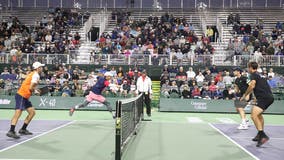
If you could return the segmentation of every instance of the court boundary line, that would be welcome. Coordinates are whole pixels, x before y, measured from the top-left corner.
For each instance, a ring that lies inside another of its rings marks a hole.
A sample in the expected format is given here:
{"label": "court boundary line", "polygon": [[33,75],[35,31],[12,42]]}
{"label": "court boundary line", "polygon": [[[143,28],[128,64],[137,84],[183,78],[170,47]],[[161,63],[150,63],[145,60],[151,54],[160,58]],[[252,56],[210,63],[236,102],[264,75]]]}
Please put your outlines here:
{"label": "court boundary line", "polygon": [[[7,130],[0,130],[0,133],[7,133]],[[45,133],[43,132],[34,132],[32,133],[38,134]],[[1,159],[0,158],[0,160],[1,160]]]}
{"label": "court boundary line", "polygon": [[51,160],[49,159],[12,159],[2,158],[4,159],[0,158],[0,160]]}
{"label": "court boundary line", "polygon": [[10,146],[0,150],[0,153],[8,150],[22,144],[37,138],[45,135],[55,131],[57,130],[65,127],[76,122],[74,119],[73,121],[71,121],[67,123],[64,124],[52,129],[42,133],[38,135],[23,141]]}
{"label": "court boundary line", "polygon": [[245,152],[256,160],[261,160],[249,151],[239,144],[234,140],[219,129],[215,127],[212,123],[208,123],[208,125],[214,129],[226,138],[237,146]]}
{"label": "court boundary line", "polygon": [[[252,139],[252,137],[248,137],[242,136],[244,137],[239,136],[241,137],[236,136],[232,136],[232,138],[243,139]],[[278,138],[274,137],[276,138],[270,137],[269,138],[270,140],[274,140],[272,139],[277,140],[284,140],[284,138]]]}

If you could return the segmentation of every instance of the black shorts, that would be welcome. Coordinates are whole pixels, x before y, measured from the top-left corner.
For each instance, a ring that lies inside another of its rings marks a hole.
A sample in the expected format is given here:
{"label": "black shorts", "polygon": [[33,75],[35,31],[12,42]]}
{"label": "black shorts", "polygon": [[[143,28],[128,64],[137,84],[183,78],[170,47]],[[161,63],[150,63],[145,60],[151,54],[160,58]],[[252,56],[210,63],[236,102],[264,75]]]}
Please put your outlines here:
{"label": "black shorts", "polygon": [[265,110],[274,102],[274,98],[272,97],[270,98],[264,98],[266,99],[261,98],[257,99],[257,103],[256,106],[261,108],[261,109]]}
{"label": "black shorts", "polygon": [[19,110],[24,110],[28,108],[32,107],[32,103],[29,101],[30,100],[23,97],[17,93],[15,96],[16,105],[15,108],[16,110],[21,109]]}

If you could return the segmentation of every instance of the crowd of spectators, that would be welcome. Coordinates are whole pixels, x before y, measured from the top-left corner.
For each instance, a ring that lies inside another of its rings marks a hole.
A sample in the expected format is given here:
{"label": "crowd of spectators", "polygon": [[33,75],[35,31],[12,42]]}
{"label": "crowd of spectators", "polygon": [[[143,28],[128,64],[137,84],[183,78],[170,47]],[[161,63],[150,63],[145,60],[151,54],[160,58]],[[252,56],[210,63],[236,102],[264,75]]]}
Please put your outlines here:
{"label": "crowd of spectators", "polygon": [[[105,95],[110,96],[116,96],[127,97],[136,95],[136,81],[140,74],[142,70],[141,68],[130,68],[126,71],[123,70],[122,67],[116,68],[115,67],[109,68],[105,66],[89,73],[87,73],[81,69],[77,66],[73,67],[70,65],[61,65],[57,64],[51,67],[45,66],[40,76],[41,78],[40,82],[39,87],[48,86],[49,90],[48,96],[62,96],[66,97],[77,96],[84,96],[88,94],[90,89],[96,82],[98,76],[103,76],[106,71],[110,71],[113,75],[109,85],[104,92]],[[32,71],[30,66],[23,68],[20,64],[16,67],[13,66],[9,67],[5,67],[0,76],[0,94],[13,95],[17,90],[21,83],[30,72]]]}
{"label": "crowd of spectators", "polygon": [[[236,98],[234,82],[235,78],[231,70],[225,70],[220,71],[215,65],[210,68],[207,67],[203,70],[194,71],[192,67],[190,67],[187,72],[183,67],[172,66],[172,67],[165,66],[161,75],[161,93],[162,97],[173,98],[182,98],[186,99],[190,98],[195,99],[234,99]],[[284,77],[273,72],[272,68],[269,69],[269,71],[265,68],[260,68],[259,71],[263,77],[267,79],[268,82],[272,89],[276,89],[278,87],[284,87]],[[248,74],[244,69],[243,75],[248,77]]]}
{"label": "crowd of spectators", "polygon": [[22,55],[25,53],[44,54],[69,54],[69,50],[74,50],[79,47],[80,41],[80,37],[79,32],[73,35],[70,33],[70,29],[80,25],[87,20],[90,15],[87,11],[85,14],[80,14],[71,10],[56,8],[58,9],[50,9],[47,14],[40,19],[35,19],[35,24],[32,26],[28,26],[22,23],[18,18],[14,16],[10,16],[7,21],[3,21],[0,25],[0,62],[3,62],[6,54],[10,54],[10,59],[12,63],[21,63],[22,59]]}
{"label": "crowd of spectators", "polygon": [[[233,51],[231,56],[236,55],[249,55],[254,57],[254,60],[261,64],[263,61],[265,55],[284,55],[284,45],[283,26],[283,22],[277,22],[274,29],[271,32],[271,34],[264,32],[264,22],[261,18],[256,20],[255,24],[248,24],[242,23],[240,19],[240,15],[237,14],[235,18],[231,13],[228,17],[228,24],[233,25],[233,29],[232,33],[235,38],[230,40],[227,48],[229,51]],[[230,57],[227,58],[230,59]]]}
{"label": "crowd of spectators", "polygon": [[117,20],[117,27],[115,27],[111,33],[103,33],[98,40],[98,49],[99,47],[102,54],[121,54],[127,56],[134,54],[143,54],[152,55],[153,59],[153,64],[162,64],[166,63],[163,58],[162,61],[158,60],[158,56],[169,55],[178,60],[179,63],[181,63],[183,58],[192,56],[194,54],[202,55],[205,54],[213,54],[214,50],[210,43],[211,37],[211,32],[201,37],[197,37],[195,33],[195,28],[193,24],[189,22],[186,18],[182,17],[175,17],[174,15],[166,13],[159,17],[151,15],[146,19],[135,19],[132,17],[130,12],[116,12],[112,17]]}

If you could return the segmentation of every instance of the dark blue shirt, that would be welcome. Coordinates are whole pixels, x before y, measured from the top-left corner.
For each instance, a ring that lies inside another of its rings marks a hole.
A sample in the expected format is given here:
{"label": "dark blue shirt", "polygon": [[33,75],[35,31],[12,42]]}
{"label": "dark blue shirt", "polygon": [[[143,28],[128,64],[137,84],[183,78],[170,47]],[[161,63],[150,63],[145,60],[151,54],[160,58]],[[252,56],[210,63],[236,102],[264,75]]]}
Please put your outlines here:
{"label": "dark blue shirt", "polygon": [[98,77],[98,79],[95,85],[92,87],[91,91],[96,94],[99,95],[101,95],[102,92],[105,87],[107,87],[107,82],[106,84],[107,80],[103,77]]}

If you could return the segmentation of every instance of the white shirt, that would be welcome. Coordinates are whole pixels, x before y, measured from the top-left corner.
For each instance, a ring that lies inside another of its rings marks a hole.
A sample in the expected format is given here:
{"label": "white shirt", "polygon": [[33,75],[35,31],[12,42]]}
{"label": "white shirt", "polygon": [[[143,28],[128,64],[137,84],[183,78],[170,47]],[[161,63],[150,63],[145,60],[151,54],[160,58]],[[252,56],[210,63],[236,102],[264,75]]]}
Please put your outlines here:
{"label": "white shirt", "polygon": [[187,78],[188,80],[195,77],[196,75],[197,74],[193,71],[189,71],[185,72],[187,73]]}
{"label": "white shirt", "polygon": [[196,81],[199,82],[203,82],[205,78],[202,74],[200,74],[196,76]]}
{"label": "white shirt", "polygon": [[39,72],[34,72],[34,75],[33,73],[31,83],[35,83],[38,84],[40,79],[40,77],[38,73]]}
{"label": "white shirt", "polygon": [[10,52],[10,54],[11,56],[16,55],[17,49],[13,48]]}
{"label": "white shirt", "polygon": [[45,38],[45,40],[51,42],[52,40],[52,36],[50,35],[46,35]]}
{"label": "white shirt", "polygon": [[269,76],[274,77],[275,75],[275,73],[273,72],[269,72],[268,74],[268,78]]}
{"label": "white shirt", "polygon": [[229,76],[224,76],[223,78],[223,82],[227,85],[231,85],[233,81],[233,78]]}
{"label": "white shirt", "polygon": [[183,55],[182,52],[177,52],[176,55],[177,59],[183,59]]}
{"label": "white shirt", "polygon": [[140,76],[137,81],[137,86],[136,84],[137,88],[137,92],[150,92],[151,95],[152,93],[152,83],[151,79],[147,76],[146,76],[144,81],[143,82],[142,76]]}

